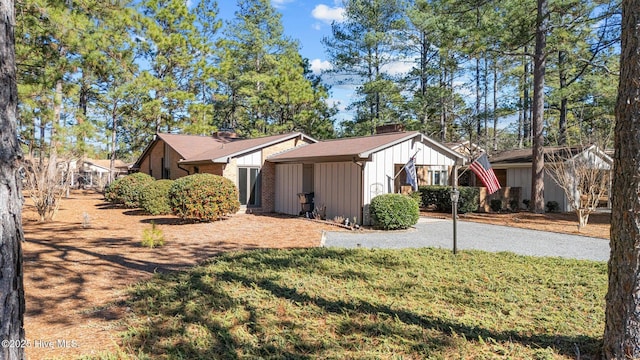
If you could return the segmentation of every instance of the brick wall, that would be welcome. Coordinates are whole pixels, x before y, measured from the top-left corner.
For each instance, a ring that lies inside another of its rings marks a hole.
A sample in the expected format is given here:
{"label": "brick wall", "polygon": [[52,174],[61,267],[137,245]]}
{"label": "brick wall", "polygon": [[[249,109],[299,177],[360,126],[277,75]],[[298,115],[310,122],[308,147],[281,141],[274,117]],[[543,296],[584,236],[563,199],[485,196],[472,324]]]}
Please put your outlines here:
{"label": "brick wall", "polygon": [[162,159],[164,155],[164,148],[165,144],[164,141],[158,141],[147,154],[147,155],[141,162],[139,171],[150,175],[157,179],[162,179]]}
{"label": "brick wall", "polygon": [[237,164],[237,160],[236,158],[232,158],[228,164],[224,165],[223,166],[222,172],[222,176],[232,181],[237,186],[238,169]]}
{"label": "brick wall", "polygon": [[178,161],[182,158],[179,154],[169,146],[165,146],[165,150],[164,154],[165,158],[165,164],[168,165],[169,171],[169,178],[173,180],[189,175],[190,173],[183,169],[189,169],[185,167],[181,168],[178,165]]}
{"label": "brick wall", "polygon": [[[198,166],[199,170],[199,173],[207,173],[216,175],[223,176],[224,168],[224,164],[216,164],[210,163],[212,164],[200,165]],[[194,166],[189,166],[190,170],[193,175],[195,172]]]}
{"label": "brick wall", "polygon": [[296,139],[292,139],[263,149],[262,154],[263,164],[261,170],[262,184],[261,205],[262,203],[261,212],[275,212],[275,164],[265,160],[270,156],[282,152],[307,143],[305,140]]}

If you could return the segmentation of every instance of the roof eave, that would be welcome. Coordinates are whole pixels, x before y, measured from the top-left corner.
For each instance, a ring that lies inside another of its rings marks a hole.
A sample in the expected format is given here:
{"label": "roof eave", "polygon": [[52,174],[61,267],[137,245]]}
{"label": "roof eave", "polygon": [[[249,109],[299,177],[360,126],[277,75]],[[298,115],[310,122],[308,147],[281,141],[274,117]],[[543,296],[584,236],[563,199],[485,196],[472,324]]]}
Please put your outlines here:
{"label": "roof eave", "polygon": [[298,137],[302,139],[307,139],[313,142],[318,142],[318,140],[312,138],[299,132],[295,132],[284,137],[270,141],[270,142],[254,146],[250,148],[241,150],[234,153],[228,154],[221,158],[213,159],[214,162],[228,162],[226,158],[231,158],[262,149],[263,148],[271,146],[279,143],[285,141],[294,139]]}
{"label": "roof eave", "polygon": [[319,156],[307,156],[284,158],[271,158],[266,160],[275,163],[310,163],[333,162],[343,162],[366,161],[371,161],[371,158],[367,157],[362,157],[358,154],[350,154],[346,155]]}
{"label": "roof eave", "polygon": [[404,141],[418,137],[419,137],[421,142],[426,143],[437,148],[437,149],[450,156],[459,166],[464,165],[466,159],[463,155],[432,139],[419,132],[417,132],[407,136],[385,145],[359,154],[362,157],[370,157],[372,153],[374,153],[383,149],[397,144]]}

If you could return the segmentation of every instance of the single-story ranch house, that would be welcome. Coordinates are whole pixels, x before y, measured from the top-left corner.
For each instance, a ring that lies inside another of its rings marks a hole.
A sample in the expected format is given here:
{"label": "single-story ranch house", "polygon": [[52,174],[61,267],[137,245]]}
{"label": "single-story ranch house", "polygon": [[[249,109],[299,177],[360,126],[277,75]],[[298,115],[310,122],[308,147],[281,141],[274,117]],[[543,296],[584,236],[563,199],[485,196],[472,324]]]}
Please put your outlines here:
{"label": "single-story ranch house", "polygon": [[157,179],[174,179],[196,173],[209,173],[226,177],[234,182],[238,188],[240,204],[255,211],[272,212],[274,208],[273,186],[263,186],[273,182],[275,171],[275,164],[264,162],[271,155],[303,145],[316,142],[316,140],[298,132],[250,139],[239,139],[228,133],[218,133],[213,136],[206,136],[171,134],[157,134],[133,166],[133,170],[149,174]]}
{"label": "single-story ranch house", "polygon": [[[570,148],[562,147],[545,147],[544,149],[546,168],[546,172],[544,180],[544,196],[545,202],[552,201],[557,201],[561,212],[572,211],[571,205],[563,190],[548,173],[550,171],[548,167],[549,162],[559,158],[560,154],[564,154],[568,151],[573,159],[582,158],[589,159],[591,163],[598,167],[603,171],[610,171],[613,163],[612,158],[596,146],[588,146],[586,147],[574,147]],[[520,187],[522,199],[529,199],[531,192],[532,164],[532,148],[506,151],[495,155],[490,158],[491,165],[502,187]]]}
{"label": "single-story ranch house", "polygon": [[315,206],[325,210],[327,219],[339,216],[363,224],[371,224],[368,207],[373,197],[380,194],[399,192],[405,178],[400,170],[415,154],[415,162],[420,183],[446,185],[452,177],[451,172],[454,165],[463,165],[463,156],[418,132],[413,132],[396,132],[364,137],[349,138],[320,142],[297,148],[269,158],[270,162],[276,163],[276,172],[275,211],[288,214],[297,214],[300,207],[296,194],[313,192]]}
{"label": "single-story ranch house", "polygon": [[327,218],[339,216],[361,224],[370,224],[368,207],[372,198],[379,194],[399,192],[405,180],[403,167],[414,154],[419,184],[450,184],[454,165],[460,166],[465,162],[462,155],[414,130],[413,132],[393,132],[364,137],[349,138],[319,142],[299,132],[244,140],[221,136],[199,136],[168,134],[158,134],[145,150],[134,166],[134,170],[146,173],[158,179],[172,179],[200,172],[221,175],[235,182],[239,189],[240,203],[252,211],[273,212],[295,215],[301,213],[300,193],[312,194],[315,207],[322,208]]}

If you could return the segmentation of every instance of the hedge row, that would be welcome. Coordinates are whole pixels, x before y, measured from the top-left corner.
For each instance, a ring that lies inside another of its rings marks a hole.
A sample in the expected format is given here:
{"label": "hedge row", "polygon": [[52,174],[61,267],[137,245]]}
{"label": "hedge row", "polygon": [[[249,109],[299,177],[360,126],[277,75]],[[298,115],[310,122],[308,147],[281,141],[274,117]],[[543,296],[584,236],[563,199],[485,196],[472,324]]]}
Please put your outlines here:
{"label": "hedge row", "polygon": [[[422,204],[425,207],[434,206],[437,211],[447,212],[451,212],[452,209],[451,194],[452,187],[448,186],[420,186],[418,190],[421,194]],[[458,189],[460,193],[459,197],[458,208],[458,213],[464,213],[477,211],[479,206],[479,189],[474,187],[459,187]]]}
{"label": "hedge row", "polygon": [[210,174],[196,174],[184,177],[174,181],[170,180],[154,180],[151,176],[141,173],[136,173],[114,180],[105,190],[105,199],[109,202],[131,208],[141,208],[152,215],[168,214],[172,213],[184,219],[207,221],[217,220],[229,214],[239,211],[238,191],[234,183],[223,177]]}

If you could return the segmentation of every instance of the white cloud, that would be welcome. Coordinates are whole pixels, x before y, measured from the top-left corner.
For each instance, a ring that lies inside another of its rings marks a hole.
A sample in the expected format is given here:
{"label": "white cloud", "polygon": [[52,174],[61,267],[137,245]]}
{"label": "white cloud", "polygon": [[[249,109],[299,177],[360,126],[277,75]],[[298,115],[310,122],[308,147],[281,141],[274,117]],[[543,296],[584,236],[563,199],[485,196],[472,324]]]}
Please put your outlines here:
{"label": "white cloud", "polygon": [[411,62],[407,61],[396,61],[385,65],[381,69],[382,71],[390,75],[400,75],[409,73],[415,64]]}
{"label": "white cloud", "polygon": [[334,21],[339,23],[345,21],[345,9],[339,6],[333,7],[323,4],[318,4],[312,11],[312,16],[316,19],[329,24]]}
{"label": "white cloud", "polygon": [[275,8],[283,8],[285,4],[295,1],[293,0],[271,0],[272,4]]}
{"label": "white cloud", "polygon": [[332,65],[329,61],[317,59],[313,59],[310,63],[310,67],[312,72],[317,75],[321,74],[323,71],[332,69]]}

